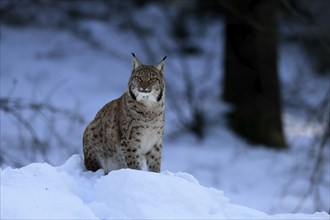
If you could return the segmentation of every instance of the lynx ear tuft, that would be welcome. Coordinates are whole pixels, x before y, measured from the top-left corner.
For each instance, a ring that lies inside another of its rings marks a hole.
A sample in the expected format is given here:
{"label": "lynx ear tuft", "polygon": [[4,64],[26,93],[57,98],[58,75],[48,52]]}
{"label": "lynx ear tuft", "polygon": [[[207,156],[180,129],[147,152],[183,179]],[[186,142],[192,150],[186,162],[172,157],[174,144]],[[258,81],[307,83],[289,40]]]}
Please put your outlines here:
{"label": "lynx ear tuft", "polygon": [[133,57],[132,66],[133,70],[143,65],[138,59],[133,52],[131,53]]}
{"label": "lynx ear tuft", "polygon": [[159,71],[160,71],[161,74],[164,74],[164,66],[165,62],[164,62],[167,57],[166,55],[163,59],[153,66]]}

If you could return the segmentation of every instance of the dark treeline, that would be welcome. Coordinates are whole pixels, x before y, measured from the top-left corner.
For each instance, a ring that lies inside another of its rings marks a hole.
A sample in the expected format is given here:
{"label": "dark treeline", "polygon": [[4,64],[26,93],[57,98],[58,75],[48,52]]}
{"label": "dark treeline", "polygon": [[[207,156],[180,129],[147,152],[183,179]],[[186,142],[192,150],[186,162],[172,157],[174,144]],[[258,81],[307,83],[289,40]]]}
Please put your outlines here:
{"label": "dark treeline", "polygon": [[[283,130],[282,118],[283,106],[293,106],[300,111],[303,107],[310,111],[318,106],[307,106],[302,99],[296,98],[286,103],[281,96],[283,89],[279,84],[278,61],[278,49],[280,44],[297,44],[304,50],[315,70],[312,74],[329,75],[330,69],[329,59],[330,49],[330,30],[329,1],[323,0],[267,0],[263,1],[255,0],[238,1],[234,0],[211,1],[195,0],[186,1],[182,0],[155,1],[147,0],[130,1],[102,0],[92,1],[78,0],[74,1],[68,0],[55,1],[49,0],[3,0],[0,4],[0,16],[2,23],[19,27],[31,25],[47,28],[58,28],[67,29],[96,48],[102,48],[102,42],[98,42],[89,31],[82,28],[79,22],[88,19],[100,20],[114,24],[121,30],[134,32],[144,46],[148,58],[151,59],[156,54],[144,39],[146,35],[153,35],[153,30],[133,18],[134,10],[156,4],[163,8],[168,17],[167,37],[171,38],[176,44],[171,48],[164,46],[163,50],[172,56],[186,57],[193,56],[205,56],[206,52],[198,42],[193,40],[196,28],[188,24],[191,19],[199,26],[221,20],[225,23],[225,57],[222,63],[225,71],[224,76],[217,89],[223,91],[221,99],[231,104],[232,108],[226,116],[229,125],[233,131],[250,142],[256,144],[280,149],[288,147]],[[205,112],[197,104],[189,106],[192,110],[190,119],[181,123],[187,132],[191,132],[200,138],[204,137],[207,129]],[[193,86],[186,85],[186,89],[191,90]]]}

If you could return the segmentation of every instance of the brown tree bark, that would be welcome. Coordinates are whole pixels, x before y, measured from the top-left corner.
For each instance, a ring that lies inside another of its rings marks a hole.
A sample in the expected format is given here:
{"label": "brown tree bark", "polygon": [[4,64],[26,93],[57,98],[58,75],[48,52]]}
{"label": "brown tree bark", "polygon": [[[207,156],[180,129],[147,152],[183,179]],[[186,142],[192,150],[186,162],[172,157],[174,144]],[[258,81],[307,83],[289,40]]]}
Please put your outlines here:
{"label": "brown tree bark", "polygon": [[230,127],[238,134],[253,143],[276,148],[287,148],[282,126],[280,92],[277,70],[277,49],[276,26],[276,10],[278,1],[274,0],[229,0],[222,3],[227,12],[226,33],[225,70],[223,98],[232,105],[232,109],[228,114],[228,119]]}

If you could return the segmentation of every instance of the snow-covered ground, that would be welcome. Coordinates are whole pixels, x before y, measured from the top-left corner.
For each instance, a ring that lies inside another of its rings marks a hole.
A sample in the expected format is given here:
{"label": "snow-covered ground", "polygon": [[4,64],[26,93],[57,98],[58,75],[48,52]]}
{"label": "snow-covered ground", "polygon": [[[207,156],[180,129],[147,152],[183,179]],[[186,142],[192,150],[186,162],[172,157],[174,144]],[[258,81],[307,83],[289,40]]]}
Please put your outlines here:
{"label": "snow-covered ground", "polygon": [[263,212],[233,204],[222,192],[213,188],[203,187],[192,175],[183,172],[173,173],[166,170],[160,174],[156,173],[126,169],[111,172],[105,177],[100,169],[95,173],[88,171],[84,171],[82,159],[79,155],[74,155],[62,166],[54,167],[46,163],[35,163],[19,169],[6,168],[5,170],[0,169],[1,177],[1,219],[264,219],[309,219],[329,219],[330,215],[325,212],[310,214],[291,214],[269,215]]}
{"label": "snow-covered ground", "polygon": [[[81,140],[84,128],[102,106],[111,100],[118,97],[125,91],[131,68],[131,52],[135,52],[142,62],[155,62],[167,54],[166,73],[167,84],[181,85],[182,77],[177,75],[181,60],[175,55],[160,53],[150,61],[135,36],[104,23],[90,20],[84,24],[102,43],[112,50],[102,50],[95,48],[65,30],[48,28],[40,29],[33,27],[18,28],[1,25],[0,58],[0,93],[1,97],[19,98],[25,101],[46,102],[58,107],[74,111],[83,116],[87,121],[81,124],[72,124],[64,116],[52,118],[52,122],[59,134],[65,137],[66,145],[59,142],[48,131],[47,124],[33,113],[26,112],[26,118],[35,124],[38,135],[50,143],[47,158],[30,148],[24,140],[16,137],[18,133],[29,136],[22,127],[18,126],[13,117],[1,111],[1,157],[6,159],[1,165],[1,218],[32,218],[36,217],[43,218],[51,216],[55,218],[123,218],[146,217],[245,218],[329,218],[327,214],[309,215],[284,215],[268,216],[264,214],[290,213],[296,208],[309,186],[308,172],[295,168],[304,166],[309,167],[309,156],[305,150],[314,135],[318,134],[323,128],[318,125],[306,126],[297,115],[289,111],[284,111],[285,129],[290,146],[290,150],[279,152],[259,147],[252,147],[227,129],[224,123],[209,131],[205,140],[200,141],[188,134],[183,134],[180,138],[172,139],[171,135],[178,130],[173,108],[167,98],[165,130],[165,141],[163,149],[162,171],[168,170],[174,173],[164,172],[160,175],[150,173],[127,170],[117,171],[103,177],[100,171],[96,173],[84,172],[79,156],[74,156],[61,166],[74,153],[82,154]],[[221,75],[217,69],[221,65],[223,44],[220,40],[222,31],[220,23],[210,25],[201,43],[208,51],[216,51],[216,58],[213,62],[215,74],[207,86],[218,86]],[[297,61],[290,48],[280,49],[280,70],[282,82],[290,82],[295,67],[292,61]],[[325,183],[319,187],[320,195],[321,211],[328,211],[330,206],[329,166],[324,167]],[[194,77],[198,77],[206,59],[193,57],[187,60]],[[305,213],[314,213],[314,202],[312,197],[307,197],[299,211]],[[156,14],[154,9],[139,14],[141,19],[148,19],[147,13]],[[16,169],[8,168],[15,166],[15,159],[27,168]],[[129,185],[128,180],[138,187],[122,190],[117,188]],[[321,79],[318,90],[324,90],[325,80]],[[223,191],[230,201],[241,206],[232,205],[219,190]],[[50,164],[30,164],[34,162],[44,162],[46,158]],[[21,210],[13,209],[13,204],[18,204]],[[191,173],[200,183],[190,176],[181,172]],[[227,108],[223,103],[220,108]],[[210,189],[201,186],[217,188]],[[120,201],[117,207],[116,199]],[[154,201],[151,195],[156,196]]]}

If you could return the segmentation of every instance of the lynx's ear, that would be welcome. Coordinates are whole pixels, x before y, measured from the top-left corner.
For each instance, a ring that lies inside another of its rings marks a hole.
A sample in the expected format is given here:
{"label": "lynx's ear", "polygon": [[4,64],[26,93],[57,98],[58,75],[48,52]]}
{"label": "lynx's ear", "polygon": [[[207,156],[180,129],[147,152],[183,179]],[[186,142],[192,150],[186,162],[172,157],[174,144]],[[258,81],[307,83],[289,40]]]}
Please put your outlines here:
{"label": "lynx's ear", "polygon": [[137,58],[134,53],[131,53],[133,57],[132,66],[133,70],[143,65]]}
{"label": "lynx's ear", "polygon": [[160,70],[161,74],[164,74],[164,66],[165,62],[164,62],[167,57],[166,55],[163,59],[156,64],[154,65],[154,69],[155,67],[159,72]]}

